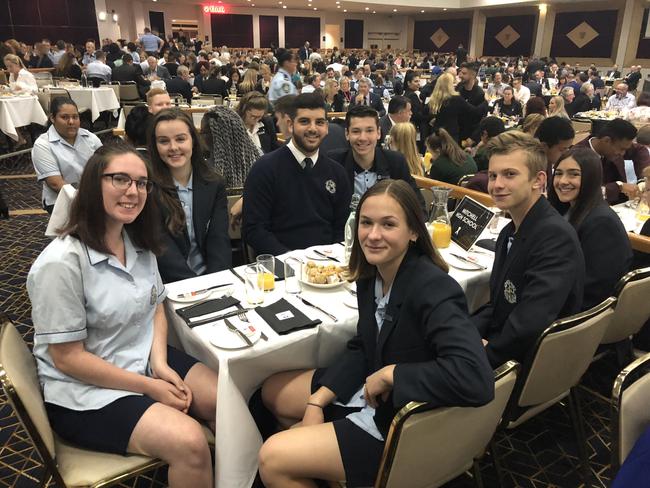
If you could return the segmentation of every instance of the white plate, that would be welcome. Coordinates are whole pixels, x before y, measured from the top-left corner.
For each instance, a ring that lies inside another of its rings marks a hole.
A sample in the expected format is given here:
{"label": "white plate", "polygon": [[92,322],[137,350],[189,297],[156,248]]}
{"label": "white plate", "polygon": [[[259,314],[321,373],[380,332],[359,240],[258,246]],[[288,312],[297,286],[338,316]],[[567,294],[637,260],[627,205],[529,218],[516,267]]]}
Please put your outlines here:
{"label": "white plate", "polygon": [[180,295],[187,292],[178,293],[174,294],[168,294],[167,297],[171,300],[178,303],[191,303],[199,301],[208,297],[214,292],[221,289],[216,289],[214,290],[208,290],[202,293],[197,294],[193,296],[184,298],[180,297]]}
{"label": "white plate", "polygon": [[343,299],[343,304],[348,307],[354,309],[358,309],[358,304],[357,299],[356,297],[349,294]]}
{"label": "white plate", "polygon": [[[209,326],[213,329],[210,332],[210,343],[216,347],[221,349],[232,350],[244,349],[249,347],[239,335],[235,332],[230,330],[223,320],[216,323]],[[261,329],[252,323],[243,322],[233,317],[228,320],[245,334],[254,345],[261,338]]]}
{"label": "white plate", "polygon": [[460,270],[467,271],[483,271],[481,265],[477,263],[476,265],[465,262],[454,257],[449,255],[444,255],[445,260],[450,267]]}
{"label": "white plate", "polygon": [[[331,246],[327,247],[319,246],[313,246],[305,250],[305,258],[316,261],[326,261],[332,264],[339,266],[343,266],[342,260],[342,256],[337,253],[336,247],[343,249],[342,247],[337,245],[338,246]],[[316,249],[326,255],[339,260],[338,262],[319,255],[314,252]]]}
{"label": "white plate", "polygon": [[300,282],[308,286],[316,288],[327,289],[339,287],[345,283],[344,281],[340,281],[335,283],[321,284],[312,283],[307,281],[308,280],[301,279]]}

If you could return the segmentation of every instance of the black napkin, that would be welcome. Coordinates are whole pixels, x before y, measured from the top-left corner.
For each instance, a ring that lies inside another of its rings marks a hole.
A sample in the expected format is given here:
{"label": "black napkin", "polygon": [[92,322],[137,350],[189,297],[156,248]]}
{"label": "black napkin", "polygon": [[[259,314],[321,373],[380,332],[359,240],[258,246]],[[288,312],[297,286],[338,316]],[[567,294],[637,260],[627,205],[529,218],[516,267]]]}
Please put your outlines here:
{"label": "black napkin", "polygon": [[276,332],[281,335],[295,331],[316,326],[322,322],[319,319],[311,320],[298,309],[283,298],[274,303],[264,307],[257,307],[255,310],[270,327]]}
{"label": "black napkin", "polygon": [[188,325],[197,325],[199,324],[189,322],[191,318],[199,317],[205,315],[229,308],[238,305],[241,301],[231,296],[224,297],[208,300],[204,302],[177,309],[176,313],[183,318]]}
{"label": "black napkin", "polygon": [[477,241],[474,245],[488,250],[494,252],[496,247],[496,240],[492,239],[482,239]]}

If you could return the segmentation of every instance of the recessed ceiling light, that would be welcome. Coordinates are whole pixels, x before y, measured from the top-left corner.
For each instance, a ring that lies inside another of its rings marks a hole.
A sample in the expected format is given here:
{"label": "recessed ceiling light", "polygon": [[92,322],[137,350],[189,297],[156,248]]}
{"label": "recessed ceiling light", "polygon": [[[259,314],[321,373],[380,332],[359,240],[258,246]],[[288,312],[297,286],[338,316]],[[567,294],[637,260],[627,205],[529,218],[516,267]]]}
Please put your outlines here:
{"label": "recessed ceiling light", "polygon": [[283,9],[286,9],[288,7],[285,5],[283,5]]}
{"label": "recessed ceiling light", "polygon": [[284,2],[280,1],[279,0],[278,4],[282,4]]}
{"label": "recessed ceiling light", "polygon": [[347,12],[347,9],[344,9],[344,13]]}
{"label": "recessed ceiling light", "polygon": [[443,11],[447,11],[447,8],[443,8]]}
{"label": "recessed ceiling light", "polygon": [[315,8],[314,6],[313,10],[317,10],[316,6]]}
{"label": "recessed ceiling light", "polygon": [[365,7],[365,10],[368,11],[369,9],[369,7]]}
{"label": "recessed ceiling light", "polygon": [[337,5],[337,8],[341,8],[340,5]]}
{"label": "recessed ceiling light", "polygon": [[393,9],[393,12],[397,12],[397,9]]}
{"label": "recessed ceiling light", "polygon": [[425,13],[425,10],[421,10],[421,13]]}
{"label": "recessed ceiling light", "polygon": [[374,9],[372,13],[375,14],[376,14],[376,10],[375,12]]}
{"label": "recessed ceiling light", "polygon": [[334,2],[338,5],[340,4],[340,1],[338,1]]}

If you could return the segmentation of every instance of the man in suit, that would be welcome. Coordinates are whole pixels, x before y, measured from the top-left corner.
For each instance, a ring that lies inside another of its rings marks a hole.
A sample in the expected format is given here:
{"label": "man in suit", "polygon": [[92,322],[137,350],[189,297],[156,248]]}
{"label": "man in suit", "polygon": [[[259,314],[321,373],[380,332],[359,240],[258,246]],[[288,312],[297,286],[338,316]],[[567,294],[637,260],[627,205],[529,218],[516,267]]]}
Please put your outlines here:
{"label": "man in suit", "polygon": [[322,96],[313,93],[297,95],[289,108],[291,112],[287,121],[292,137],[288,144],[270,153],[263,155],[252,167],[245,182],[243,198],[243,225],[242,229],[244,240],[258,253],[282,254],[290,250],[301,249],[320,244],[332,244],[343,240],[344,225],[349,215],[351,191],[344,169],[321,151],[320,146],[328,131],[325,104]]}
{"label": "man in suit", "polygon": [[614,204],[624,202],[629,198],[633,199],[638,196],[638,186],[627,178],[642,178],[643,170],[650,164],[647,159],[625,160],[624,155],[632,146],[637,133],[635,126],[628,121],[620,119],[615,119],[604,124],[597,135],[586,139],[575,146],[592,148],[601,157],[602,165],[602,184],[606,191],[606,198],[609,204]]}
{"label": "man in suit", "polygon": [[533,79],[532,77],[527,85],[530,91],[532,96],[542,96],[543,89],[549,89],[548,81],[544,77],[544,71],[539,70],[534,73]]}
{"label": "man in suit", "polygon": [[124,54],[122,57],[123,64],[113,69],[112,76],[113,81],[126,82],[135,82],[141,97],[143,99],[150,86],[151,82],[145,79],[139,65],[134,64],[133,58],[131,54]]}
{"label": "man in suit", "polygon": [[411,186],[418,197],[422,210],[426,214],[426,208],[424,200],[411,174],[407,163],[403,155],[395,151],[385,150],[377,146],[380,137],[379,122],[377,111],[368,106],[358,105],[351,108],[346,115],[346,137],[350,143],[350,147],[333,151],[329,154],[332,159],[340,163],[345,169],[349,184],[353,188],[353,192],[361,197],[366,191],[379,181],[387,178],[404,180]]}
{"label": "man in suit", "polygon": [[166,87],[168,92],[180,94],[184,97],[188,104],[191,104],[192,98],[192,88],[189,82],[190,77],[189,74],[189,68],[183,65],[178,67],[177,73],[176,77],[165,80]]}
{"label": "man in suit", "polygon": [[547,159],[541,144],[530,136],[517,131],[503,132],[488,142],[489,166],[488,190],[498,208],[509,213],[513,221],[500,232],[495,249],[495,260],[490,279],[490,301],[471,317],[483,337],[490,364],[495,368],[511,359],[522,362],[541,334],[553,321],[576,313],[581,310],[585,271],[584,259],[576,232],[570,224],[554,210],[542,194],[546,186],[546,172]]}
{"label": "man in suit", "polygon": [[380,143],[383,144],[385,137],[389,134],[392,127],[394,124],[402,122],[409,122],[412,114],[410,101],[406,97],[397,95],[390,99],[388,107],[388,113],[379,119],[380,137]]}
{"label": "man in suit", "polygon": [[636,66],[631,66],[631,72],[623,79],[629,88],[630,92],[635,92],[641,79],[641,66],[640,65]]}
{"label": "man in suit", "polygon": [[386,112],[381,98],[370,91],[370,82],[367,78],[363,78],[357,83],[358,89],[357,95],[352,100],[352,105],[364,105],[369,106],[376,110],[379,114],[379,116],[384,116]]}
{"label": "man in suit", "polygon": [[468,52],[464,47],[462,43],[458,45],[458,47],[456,51],[456,65],[459,66],[463,63],[467,62],[467,58]]}
{"label": "man in suit", "polygon": [[621,73],[616,64],[612,67],[612,69],[607,71],[606,77],[612,79],[617,79],[621,77]]}
{"label": "man in suit", "polygon": [[307,40],[302,48],[300,48],[299,53],[299,57],[301,61],[302,62],[303,62],[308,59],[311,53],[310,44]]}
{"label": "man in suit", "polygon": [[158,79],[167,80],[172,78],[168,70],[163,66],[158,65],[158,62],[156,58],[150,55],[147,59],[147,67],[143,71],[143,75],[151,80]]}

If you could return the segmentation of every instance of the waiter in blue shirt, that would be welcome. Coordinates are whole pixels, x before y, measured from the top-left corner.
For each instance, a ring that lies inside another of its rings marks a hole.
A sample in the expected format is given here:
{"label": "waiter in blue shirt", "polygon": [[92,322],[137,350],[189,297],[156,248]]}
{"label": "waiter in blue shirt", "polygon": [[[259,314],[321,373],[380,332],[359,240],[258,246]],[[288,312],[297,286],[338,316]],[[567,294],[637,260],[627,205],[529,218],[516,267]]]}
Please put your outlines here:
{"label": "waiter in blue shirt", "polygon": [[294,54],[290,51],[280,48],[276,53],[276,57],[278,61],[279,68],[272,80],[268,93],[268,98],[271,103],[273,103],[279,98],[286,95],[297,95],[297,90],[291,79],[292,74],[296,71],[297,63]]}

